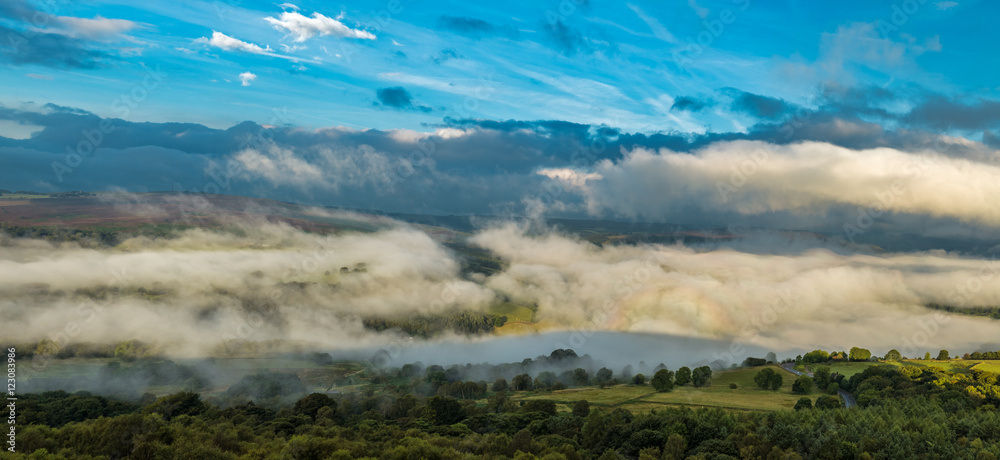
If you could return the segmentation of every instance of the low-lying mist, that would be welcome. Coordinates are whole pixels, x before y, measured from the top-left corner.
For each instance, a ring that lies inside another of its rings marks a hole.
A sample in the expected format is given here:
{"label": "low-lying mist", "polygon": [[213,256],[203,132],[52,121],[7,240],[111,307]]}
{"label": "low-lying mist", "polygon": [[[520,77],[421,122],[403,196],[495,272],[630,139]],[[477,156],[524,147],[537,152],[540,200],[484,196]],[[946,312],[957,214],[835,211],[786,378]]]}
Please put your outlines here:
{"label": "low-lying mist", "polygon": [[[1000,305],[999,262],[936,252],[877,254],[818,240],[792,241],[780,235],[749,235],[730,245],[595,245],[568,234],[508,224],[477,231],[462,241],[502,259],[500,269],[491,275],[463,270],[463,258],[426,232],[404,224],[386,225],[373,232],[312,233],[263,219],[231,222],[221,229],[184,229],[169,238],[132,237],[106,248],[86,248],[76,244],[0,236],[0,310],[5,320],[4,342],[26,344],[48,339],[61,348],[74,343],[114,343],[137,338],[164,355],[176,357],[219,356],[232,343],[290,343],[297,348],[334,352],[392,349],[394,363],[404,356],[437,363],[433,356],[417,357],[409,349],[421,341],[392,328],[379,332],[364,326],[363,318],[451,314],[464,311],[487,312],[504,302],[537,307],[530,331],[564,331],[559,335],[534,337],[530,343],[549,343],[536,351],[518,350],[517,356],[531,356],[558,348],[579,348],[597,331],[644,333],[710,341],[712,353],[733,353],[732,363],[753,352],[866,347],[879,354],[891,348],[912,348],[910,355],[943,348],[966,351],[992,347],[1000,336],[1000,323],[990,319],[947,314],[924,307],[930,303],[960,307]],[[507,343],[445,332],[434,336],[433,343],[471,342],[479,350]],[[479,362],[494,358],[452,353],[448,346],[413,347],[460,362]],[[663,347],[653,353],[696,355],[696,350]],[[635,352],[606,349],[609,360]]]}

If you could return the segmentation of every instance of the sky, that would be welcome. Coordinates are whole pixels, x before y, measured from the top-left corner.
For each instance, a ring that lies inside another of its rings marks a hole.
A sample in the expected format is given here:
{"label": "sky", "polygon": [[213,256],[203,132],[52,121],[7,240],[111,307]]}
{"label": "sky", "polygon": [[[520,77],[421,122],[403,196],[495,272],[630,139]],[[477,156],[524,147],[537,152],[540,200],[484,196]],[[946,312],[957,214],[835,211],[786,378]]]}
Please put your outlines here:
{"label": "sky", "polygon": [[1000,206],[984,198],[999,191],[1000,97],[995,3],[975,1],[838,2],[835,8],[811,2],[736,0],[682,0],[666,2],[518,1],[489,4],[395,0],[373,2],[117,1],[6,0],[0,12],[0,189],[41,191],[108,190],[231,193],[330,206],[442,214],[533,214],[720,225],[751,225],[850,232],[867,222],[932,235],[993,235],[1000,222]]}

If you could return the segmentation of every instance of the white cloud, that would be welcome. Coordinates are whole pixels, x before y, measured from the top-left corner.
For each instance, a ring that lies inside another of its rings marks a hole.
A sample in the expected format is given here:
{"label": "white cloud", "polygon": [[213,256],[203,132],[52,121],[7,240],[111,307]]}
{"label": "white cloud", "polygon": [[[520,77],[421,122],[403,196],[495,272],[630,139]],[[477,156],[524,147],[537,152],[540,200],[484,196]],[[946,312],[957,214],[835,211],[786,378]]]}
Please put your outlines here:
{"label": "white cloud", "polygon": [[57,22],[73,36],[96,40],[106,41],[116,38],[122,34],[139,27],[139,24],[132,21],[120,19],[111,19],[98,16],[92,19],[73,17],[63,17],[56,17]]}
{"label": "white cloud", "polygon": [[349,28],[339,21],[341,15],[336,19],[325,16],[319,13],[313,13],[312,17],[307,17],[295,11],[284,11],[277,18],[271,17],[263,18],[279,30],[285,31],[296,42],[303,42],[318,35],[322,36],[331,35],[344,38],[352,38],[372,40],[376,39],[375,35],[366,31]]}
{"label": "white cloud", "polygon": [[698,5],[696,0],[688,0],[689,7],[693,9],[696,14],[700,17],[704,19],[710,14],[710,10],[708,8],[702,7]]}
{"label": "white cloud", "polygon": [[295,62],[306,61],[310,60],[275,53],[273,49],[268,46],[262,47],[253,43],[243,41],[214,30],[211,38],[202,37],[194,40],[194,43],[204,44],[227,51],[237,51],[269,56],[285,59]]}
{"label": "white cloud", "polygon": [[947,10],[954,7],[959,5],[958,2],[952,1],[941,1],[943,2],[939,2],[935,3],[936,8],[939,10]]}
{"label": "white cloud", "polygon": [[283,3],[279,5],[278,6],[284,10],[296,10],[296,11],[300,9],[298,6],[290,3]]}
{"label": "white cloud", "polygon": [[214,47],[228,51],[241,51],[256,54],[267,54],[272,52],[272,49],[268,46],[262,48],[258,45],[240,40],[226,35],[217,31],[213,31],[211,39],[203,37],[196,40],[194,42],[207,44]]}
{"label": "white cloud", "polygon": [[627,7],[633,11],[644,22],[648,25],[658,39],[662,40],[669,43],[679,43],[675,36],[666,29],[657,19],[648,14],[638,6],[633,4],[627,4]]}
{"label": "white cloud", "polygon": [[238,75],[241,81],[242,86],[249,86],[257,79],[256,75],[250,72],[244,72]]}
{"label": "white cloud", "polygon": [[1000,196],[1000,165],[992,161],[979,162],[927,152],[910,153],[888,148],[853,150],[817,142],[807,142],[789,145],[773,145],[761,142],[738,141],[715,143],[692,153],[636,149],[617,163],[606,161],[597,164],[593,172],[601,176],[601,180],[587,180],[580,189],[592,214],[615,214],[623,216],[670,219],[694,208],[713,213],[733,213],[741,215],[762,215],[779,212],[802,216],[823,216],[834,210],[870,209],[871,214],[893,213],[951,219],[995,228],[1000,226],[1000,202],[985,197]]}

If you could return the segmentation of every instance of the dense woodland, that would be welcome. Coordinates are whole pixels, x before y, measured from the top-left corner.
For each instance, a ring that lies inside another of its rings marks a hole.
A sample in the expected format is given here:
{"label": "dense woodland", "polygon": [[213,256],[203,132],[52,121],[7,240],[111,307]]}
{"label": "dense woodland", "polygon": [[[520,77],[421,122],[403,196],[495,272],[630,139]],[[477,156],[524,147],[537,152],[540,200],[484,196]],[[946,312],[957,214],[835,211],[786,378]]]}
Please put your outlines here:
{"label": "dense woodland", "polygon": [[[587,385],[643,385],[647,382],[626,370],[591,369],[592,361],[569,350],[556,350],[550,355],[503,365],[426,366],[416,363],[393,369],[371,368],[341,383],[354,385],[352,391],[305,394],[306,388],[294,373],[264,373],[248,375],[221,394],[204,397],[192,391],[157,398],[152,395],[110,398],[83,392],[73,394],[59,391],[21,395],[17,451],[39,458],[282,458],[305,459],[340,458],[501,458],[594,459],[865,458],[932,458],[994,460],[1000,457],[1000,388],[997,374],[973,370],[955,373],[933,368],[876,365],[848,378],[824,371],[820,362],[813,378],[806,377],[810,387],[833,383],[857,396],[858,408],[845,409],[837,397],[805,389],[794,411],[746,412],[715,409],[665,408],[639,413],[579,402],[568,406],[544,399],[551,390]],[[660,392],[684,385],[711,385],[712,371],[706,367],[671,371],[661,365],[652,369],[651,386]],[[538,399],[513,399],[532,394]],[[475,380],[496,375],[495,381]]]}

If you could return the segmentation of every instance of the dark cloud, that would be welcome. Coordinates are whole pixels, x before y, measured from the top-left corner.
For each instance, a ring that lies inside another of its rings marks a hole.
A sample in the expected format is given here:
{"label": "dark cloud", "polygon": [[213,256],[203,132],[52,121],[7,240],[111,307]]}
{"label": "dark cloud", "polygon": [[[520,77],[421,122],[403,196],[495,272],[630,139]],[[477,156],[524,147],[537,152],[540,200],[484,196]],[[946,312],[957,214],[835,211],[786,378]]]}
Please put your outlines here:
{"label": "dark cloud", "polygon": [[440,51],[440,52],[437,56],[432,59],[435,64],[440,64],[448,60],[453,59],[465,59],[456,49],[452,48],[448,48]]}
{"label": "dark cloud", "polygon": [[941,130],[952,129],[975,130],[994,129],[1000,126],[1000,102],[991,100],[981,99],[971,103],[958,102],[941,96],[933,96],[922,104],[916,107],[903,117],[902,121],[918,126]]}
{"label": "dark cloud", "polygon": [[442,15],[438,21],[440,28],[476,40],[488,37],[494,37],[498,36],[513,39],[517,39],[519,35],[518,31],[509,25],[497,26],[477,18]]}
{"label": "dark cloud", "polygon": [[42,12],[40,12],[25,0],[5,0],[0,3],[0,17],[9,18],[20,21],[24,23],[28,23],[41,20],[46,20],[49,16]]}
{"label": "dark cloud", "polygon": [[410,94],[404,87],[388,87],[386,88],[379,88],[376,92],[377,97],[379,102],[384,106],[397,109],[410,110],[418,110],[429,113],[432,109],[430,107],[414,105]]}
{"label": "dark cloud", "polygon": [[0,54],[0,59],[14,65],[28,65],[33,64],[56,68],[92,69],[100,66],[105,62],[114,58],[110,54],[97,50],[88,48],[85,43],[79,39],[57,34],[11,29],[0,24]]}
{"label": "dark cloud", "polygon": [[672,110],[677,110],[695,112],[699,111],[711,105],[712,101],[705,99],[700,99],[692,97],[683,96],[676,98],[671,107]]}
{"label": "dark cloud", "polygon": [[781,99],[756,94],[747,92],[734,88],[724,88],[721,92],[733,98],[731,106],[732,111],[744,113],[752,116],[758,118],[774,120],[782,118],[794,112],[796,106],[792,105]]}
{"label": "dark cloud", "polygon": [[582,49],[587,48],[587,42],[580,31],[565,24],[560,20],[547,23],[544,27],[545,35],[557,50],[568,56],[572,56]]}
{"label": "dark cloud", "polygon": [[[455,213],[523,212],[522,198],[538,198],[578,205],[561,211],[566,216],[584,217],[585,211],[569,190],[554,197],[537,171],[548,168],[592,169],[603,161],[621,162],[625,153],[637,148],[689,152],[723,140],[760,140],[778,144],[819,141],[854,149],[889,147],[909,151],[936,149],[941,138],[936,133],[885,125],[837,113],[800,111],[785,120],[759,123],[740,133],[631,133],[612,126],[596,126],[559,120],[499,120],[445,119],[443,124],[428,128],[456,128],[465,132],[443,136],[377,130],[301,129],[294,126],[265,127],[249,121],[222,130],[191,123],[142,123],[103,118],[85,111],[54,105],[16,107],[0,107],[0,119],[41,127],[29,139],[0,139],[0,181],[9,189],[35,189],[43,191],[105,190],[115,186],[135,191],[171,190],[175,188],[203,190],[207,184],[216,184],[217,171],[246,151],[253,151],[262,164],[291,162],[286,171],[307,173],[276,184],[271,176],[241,171],[220,192],[315,204],[404,212]],[[102,122],[114,129],[98,137],[97,148],[59,182],[52,168],[53,162],[68,163],[67,155],[94,137]],[[380,105],[399,110],[419,110],[406,88],[381,88],[377,93]],[[971,159],[992,151],[978,143],[956,144],[943,154]],[[985,144],[997,144],[995,129],[982,135]]]}

